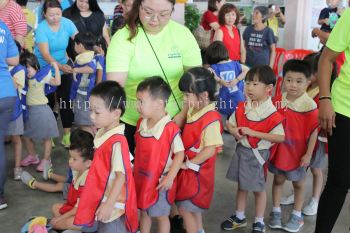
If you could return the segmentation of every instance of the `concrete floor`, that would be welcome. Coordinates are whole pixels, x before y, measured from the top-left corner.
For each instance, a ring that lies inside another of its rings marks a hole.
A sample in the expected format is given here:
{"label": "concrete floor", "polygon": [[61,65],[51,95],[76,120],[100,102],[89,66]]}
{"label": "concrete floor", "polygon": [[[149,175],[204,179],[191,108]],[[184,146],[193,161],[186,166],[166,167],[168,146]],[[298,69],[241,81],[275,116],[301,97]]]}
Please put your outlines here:
{"label": "concrete floor", "polygon": [[[46,193],[36,190],[32,190],[20,182],[12,180],[14,161],[12,154],[12,146],[6,146],[8,158],[8,179],[6,185],[6,192],[5,196],[9,206],[8,208],[0,211],[0,233],[19,233],[22,225],[29,218],[36,215],[51,216],[51,205],[57,202],[63,202],[62,193]],[[204,213],[204,219],[205,231],[208,233],[221,233],[220,224],[224,218],[230,216],[234,210],[234,196],[237,185],[225,179],[226,170],[231,158],[235,145],[233,138],[230,135],[224,134],[225,147],[223,155],[218,156],[217,162],[215,190],[214,199],[212,203],[211,209]],[[55,139],[57,145],[53,151],[52,158],[55,172],[65,175],[67,167],[68,152],[59,144],[59,140]],[[349,208],[349,195],[347,199],[333,232],[340,233],[349,232],[350,221]],[[250,194],[246,213],[249,224],[247,228],[235,232],[242,233],[251,232],[251,224],[254,219],[254,200],[252,195]],[[313,233],[316,217],[305,217],[305,224],[300,233]],[[265,214],[266,220],[272,207],[271,200],[271,187],[272,175],[268,176],[268,206]],[[309,173],[307,179],[307,183],[306,200],[310,197],[312,185],[311,173]],[[282,207],[284,221],[287,221],[289,215],[292,210],[291,206]],[[40,180],[42,179],[40,173],[35,172],[34,166],[25,169]],[[287,184],[285,188],[285,193],[290,193],[291,185]],[[273,231],[268,228],[266,232],[274,232],[279,233],[284,231]]]}

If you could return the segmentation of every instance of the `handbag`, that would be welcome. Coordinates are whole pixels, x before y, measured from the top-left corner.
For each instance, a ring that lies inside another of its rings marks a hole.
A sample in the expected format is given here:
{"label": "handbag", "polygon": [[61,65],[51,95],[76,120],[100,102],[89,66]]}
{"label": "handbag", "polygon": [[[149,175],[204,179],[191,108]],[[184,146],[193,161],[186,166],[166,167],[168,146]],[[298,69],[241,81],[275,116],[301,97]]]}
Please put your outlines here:
{"label": "handbag", "polygon": [[204,29],[202,25],[199,25],[193,32],[194,36],[197,41],[198,44],[201,49],[205,49],[209,46],[211,42],[211,38],[212,30],[208,30],[208,31]]}

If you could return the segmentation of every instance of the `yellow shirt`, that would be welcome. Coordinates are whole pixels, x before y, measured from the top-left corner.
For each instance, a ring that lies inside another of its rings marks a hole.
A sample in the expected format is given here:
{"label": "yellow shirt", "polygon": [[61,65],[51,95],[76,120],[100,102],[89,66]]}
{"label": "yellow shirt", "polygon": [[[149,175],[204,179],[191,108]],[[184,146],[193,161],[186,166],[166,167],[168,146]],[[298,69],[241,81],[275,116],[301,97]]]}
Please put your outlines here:
{"label": "yellow shirt", "polygon": [[[263,120],[269,116],[273,113],[277,111],[276,107],[275,107],[272,102],[270,97],[268,99],[257,106],[253,105],[249,99],[248,100],[247,104],[245,106],[245,114],[248,119],[254,121],[259,121]],[[268,149],[274,144],[269,141],[265,140],[261,140],[258,142],[257,149],[259,150]],[[270,134],[285,135],[284,131],[282,123],[278,125],[269,132]],[[243,137],[239,142],[244,146],[248,148],[252,148],[248,141],[247,137]],[[237,126],[237,122],[234,114],[233,113],[229,119],[229,122],[235,126]]]}
{"label": "yellow shirt", "polygon": [[[142,136],[147,137],[155,137],[158,141],[161,136],[163,132],[164,128],[168,122],[172,121],[170,116],[166,115],[155,124],[155,126],[149,129],[147,126],[147,123],[148,119],[143,119],[140,124],[139,130],[138,130]],[[184,149],[183,143],[179,134],[177,134],[174,139],[171,146],[171,150],[169,152],[168,159],[167,163],[163,172],[163,174],[168,172],[169,171],[172,164],[172,155],[185,150]]]}
{"label": "yellow shirt", "polygon": [[[124,168],[121,150],[121,146],[118,142],[113,145],[111,164],[111,172],[107,183],[107,187],[105,191],[104,196],[106,198],[108,197],[112,187],[113,182],[116,177],[116,173],[119,172],[125,174],[125,170]],[[106,132],[104,129],[100,129],[97,133],[94,140],[94,144],[95,148],[99,147],[107,140],[115,134],[124,134],[125,126],[124,124],[120,124],[120,125]],[[113,208],[112,214],[110,218],[106,223],[111,222],[123,215],[126,211],[123,209]],[[118,197],[117,200],[118,203],[125,203],[126,195],[126,188],[124,182],[121,192]]]}
{"label": "yellow shirt", "polygon": [[[88,174],[89,169],[85,170],[80,176],[78,176],[78,172],[73,170],[72,169],[73,177],[73,185],[75,190],[78,190],[80,186],[84,186],[86,181],[86,178]],[[75,207],[77,207],[79,202],[79,199],[78,199],[76,204]]]}
{"label": "yellow shirt", "polygon": [[48,102],[48,100],[46,96],[45,95],[44,88],[45,84],[48,84],[52,78],[51,73],[50,71],[47,76],[42,79],[41,82],[36,81],[38,80],[33,79],[29,79],[28,82],[28,90],[26,99],[27,103],[28,106],[39,105],[47,104]]}
{"label": "yellow shirt", "polygon": [[[201,141],[199,149],[201,150],[202,148],[210,146],[215,146],[219,147],[223,145],[223,141],[222,136],[220,130],[220,122],[218,121],[214,121],[214,122],[208,125],[203,131],[201,135]],[[192,108],[189,109],[187,115],[187,123],[189,123],[193,122],[197,120],[209,111],[214,110],[216,109],[214,103],[212,103],[203,108],[197,112],[194,112],[194,109]]]}
{"label": "yellow shirt", "polygon": [[286,92],[282,94],[282,98],[281,107],[284,108],[288,107],[290,109],[297,112],[308,112],[317,108],[317,106],[315,102],[312,98],[309,97],[307,93],[305,93],[295,100],[294,101],[290,101],[286,98],[287,94]]}
{"label": "yellow shirt", "polygon": [[35,14],[30,10],[26,8],[22,10],[25,16],[27,24],[27,34],[24,39],[25,48],[31,52],[33,52],[34,43],[34,39],[33,37],[36,18]]}
{"label": "yellow shirt", "polygon": [[[75,62],[80,65],[84,65],[90,62],[94,59],[94,52],[92,51],[87,51],[85,52],[80,54],[76,56],[76,58]],[[90,74],[88,73],[84,73],[86,74],[82,74],[81,83],[80,81],[79,87],[82,88],[88,87],[90,81],[89,78]],[[76,73],[74,73],[73,76],[74,79],[76,79]]]}
{"label": "yellow shirt", "polygon": [[278,33],[279,23],[278,18],[275,16],[274,16],[270,18],[269,17],[267,25],[273,30],[274,34],[274,35],[278,37]]}

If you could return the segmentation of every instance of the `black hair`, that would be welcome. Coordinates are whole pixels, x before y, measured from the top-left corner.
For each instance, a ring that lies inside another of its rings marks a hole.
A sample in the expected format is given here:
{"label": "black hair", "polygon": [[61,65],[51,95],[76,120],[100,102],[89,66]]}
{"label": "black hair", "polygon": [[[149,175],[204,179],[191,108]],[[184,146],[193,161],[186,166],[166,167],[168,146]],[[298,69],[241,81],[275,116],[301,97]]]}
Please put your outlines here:
{"label": "black hair", "polygon": [[216,4],[216,2],[219,2],[220,4],[221,0],[208,0],[208,6],[207,8],[208,10],[213,12],[218,11]]}
{"label": "black hair", "polygon": [[272,84],[274,86],[276,82],[276,77],[273,71],[270,66],[266,65],[261,65],[259,66],[255,66],[250,69],[247,74],[245,78],[245,81],[257,81],[265,84],[266,85],[270,85]]}
{"label": "black hair", "polygon": [[45,0],[43,6],[43,15],[46,14],[48,8],[58,8],[62,10],[62,7],[59,1],[57,0]]}
{"label": "black hair", "polygon": [[29,66],[33,67],[36,71],[40,70],[40,65],[38,60],[36,56],[32,53],[25,49],[24,49],[22,53],[20,54],[19,63],[25,67]]}
{"label": "black hair", "polygon": [[[72,18],[77,19],[78,19],[82,16],[80,16],[80,11],[77,6],[77,0],[76,0],[69,9],[70,9],[70,11]],[[103,12],[99,6],[97,0],[88,0],[89,8],[90,11],[93,12],[99,12],[103,14]]]}
{"label": "black hair", "polygon": [[126,96],[124,90],[120,85],[118,82],[112,81],[105,81],[98,84],[93,88],[91,92],[91,96],[95,96],[99,97],[104,100],[106,108],[108,108],[110,112],[111,111],[118,109],[122,110],[121,111],[121,116],[125,112]]}
{"label": "black hair", "polygon": [[139,92],[148,91],[148,93],[154,98],[163,100],[165,104],[168,100],[171,93],[171,89],[169,85],[159,76],[154,76],[147,78],[140,83],[137,87],[137,92]]}
{"label": "black hair", "polygon": [[28,1],[29,0],[16,0],[16,3],[21,6],[26,6]]}
{"label": "black hair", "polygon": [[86,50],[90,50],[92,51],[94,46],[96,45],[97,39],[95,35],[90,32],[79,32],[74,38],[74,42],[77,44],[82,44]]}
{"label": "black hair", "polygon": [[308,79],[312,78],[311,77],[311,67],[309,62],[301,60],[293,59],[289,60],[283,65],[283,78],[289,72],[296,72],[301,73]]}
{"label": "black hair", "polygon": [[223,42],[219,41],[215,41],[209,45],[205,51],[205,57],[208,64],[213,65],[211,64],[216,64],[222,61],[229,60],[229,54],[227,49]]}
{"label": "black hair", "polygon": [[69,150],[76,150],[80,152],[81,153],[81,157],[85,160],[91,160],[93,159],[94,149],[94,144],[93,140],[94,140],[93,136],[88,132],[80,129],[76,129],[71,133],[70,140],[71,144],[69,148]]}
{"label": "black hair", "polygon": [[183,74],[179,82],[179,88],[182,92],[191,93],[198,95],[204,92],[208,92],[208,96],[210,101],[214,101],[216,100],[215,96],[216,90],[216,82],[214,78],[214,76],[209,70],[202,67],[195,67],[188,70],[188,71]]}
{"label": "black hair", "polygon": [[258,6],[253,9],[256,10],[260,12],[262,16],[262,21],[264,24],[267,20],[269,16],[269,11],[267,7],[265,6]]}
{"label": "black hair", "polygon": [[15,39],[15,43],[17,47],[19,54],[23,53],[22,52],[22,48],[23,49],[20,43],[16,40]]}

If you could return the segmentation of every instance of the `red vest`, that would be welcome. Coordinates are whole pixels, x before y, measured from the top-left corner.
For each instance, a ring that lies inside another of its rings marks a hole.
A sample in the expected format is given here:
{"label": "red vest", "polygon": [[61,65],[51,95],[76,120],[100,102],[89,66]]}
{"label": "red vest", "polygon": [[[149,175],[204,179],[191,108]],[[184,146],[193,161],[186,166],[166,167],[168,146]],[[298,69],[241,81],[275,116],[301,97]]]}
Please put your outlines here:
{"label": "red vest", "polygon": [[[137,195],[137,205],[139,209],[147,209],[156,203],[159,197],[159,192],[156,188],[162,175],[168,160],[168,158],[171,148],[172,143],[176,135],[180,133],[179,127],[173,122],[168,122],[165,126],[161,136],[158,141],[155,137],[145,137],[140,134],[139,130],[139,125],[142,119],[140,119],[137,125],[137,129],[135,135],[136,148],[135,149],[134,174],[135,184]],[[167,191],[167,199],[170,205],[174,203],[176,191],[176,179],[171,189]]]}
{"label": "red vest", "polygon": [[135,187],[130,160],[128,144],[124,135],[116,134],[105,141],[100,147],[95,150],[93,162],[92,162],[86,181],[84,191],[81,196],[76,215],[74,220],[74,224],[80,226],[92,226],[95,219],[95,214],[104,196],[104,194],[108,181],[111,170],[111,164],[113,145],[118,142],[121,144],[122,156],[125,173],[125,186],[126,190],[125,213],[125,223],[127,230],[133,233],[137,231],[138,225],[137,204]]}
{"label": "red vest", "polygon": [[[213,196],[214,188],[215,169],[215,165],[217,150],[215,155],[210,158],[201,164],[198,172],[188,169],[179,171],[177,183],[178,181],[176,196],[177,201],[191,200],[192,203],[201,208],[208,209],[210,205]],[[213,110],[206,113],[195,122],[186,123],[182,135],[186,156],[190,159],[194,158],[201,151],[198,151],[200,145],[202,132],[207,126],[216,121],[220,122],[222,133],[221,117],[219,113]]]}
{"label": "red vest", "polygon": [[[248,119],[245,114],[245,102],[241,102],[237,107],[235,114],[237,125],[239,127],[247,127],[252,129],[263,133],[267,133],[271,132],[271,130],[284,121],[284,117],[278,112],[276,111],[264,119],[260,121],[253,121]],[[252,148],[257,148],[258,144],[261,139],[255,137],[247,136],[247,139],[249,143]]]}
{"label": "red vest", "polygon": [[67,197],[67,200],[59,210],[59,213],[62,214],[63,214],[69,211],[74,208],[77,202],[77,200],[80,196],[84,189],[84,186],[80,186],[77,191],[74,187],[74,185],[72,182],[69,186]]}
{"label": "red vest", "polygon": [[232,30],[234,35],[234,37],[232,37],[230,36],[228,28],[225,26],[221,26],[220,29],[222,30],[223,34],[223,42],[229,53],[229,58],[232,60],[236,61],[240,61],[241,57],[241,41],[240,34],[237,28],[237,27],[232,26]]}
{"label": "red vest", "polygon": [[294,170],[299,167],[302,156],[304,156],[307,149],[309,139],[312,133],[318,126],[318,110],[316,109],[306,112],[296,112],[288,108],[282,108],[280,104],[282,100],[282,96],[277,96],[273,98],[274,105],[278,107],[277,109],[286,119],[283,124],[285,132],[285,141],[276,145],[271,152],[276,156],[273,156],[271,163],[277,168],[281,170],[288,171]]}

